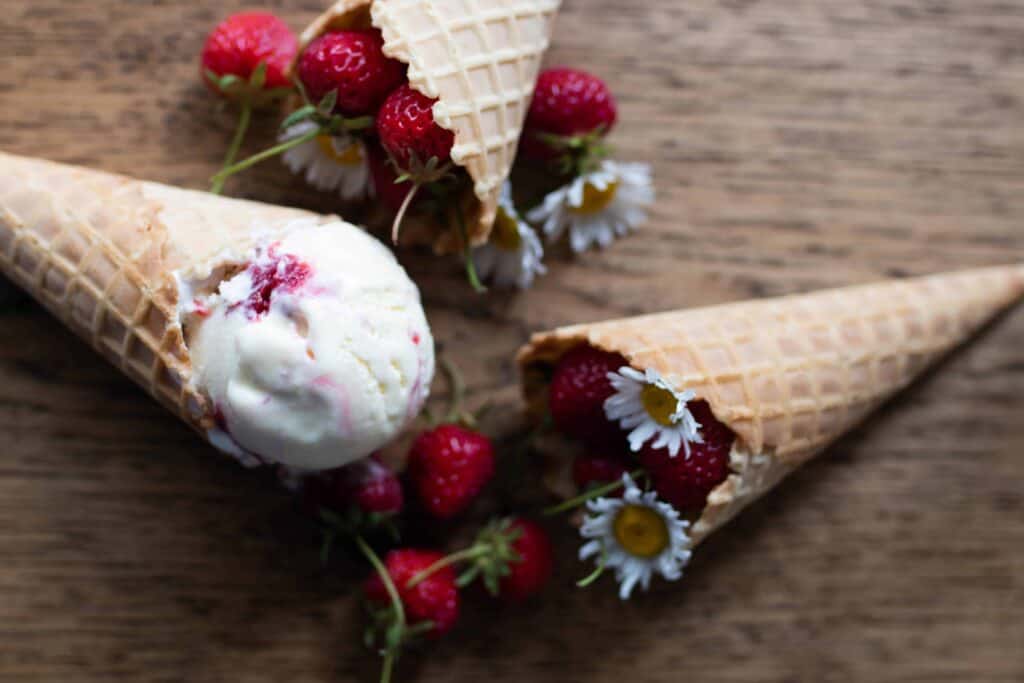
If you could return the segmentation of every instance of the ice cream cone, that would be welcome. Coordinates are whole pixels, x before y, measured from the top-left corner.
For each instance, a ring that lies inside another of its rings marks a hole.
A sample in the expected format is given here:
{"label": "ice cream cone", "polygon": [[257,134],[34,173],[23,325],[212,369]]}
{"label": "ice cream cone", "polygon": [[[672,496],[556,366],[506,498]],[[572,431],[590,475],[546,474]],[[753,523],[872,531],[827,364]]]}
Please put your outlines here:
{"label": "ice cream cone", "polygon": [[[388,252],[357,228],[330,216],[176,188],[87,169],[0,153],[0,269],[169,409],[220,448],[247,462],[252,446],[242,447],[229,436],[221,409],[199,383],[196,350],[190,347],[211,313],[196,305],[201,296],[213,296],[221,284],[247,268],[255,250],[269,248],[300,233],[350,240],[341,249],[366,249],[366,241],[382,263],[399,273],[399,286],[418,304],[418,294]],[[392,406],[405,420],[415,416],[426,388],[413,387],[409,405]],[[414,322],[419,348],[433,347],[420,309]],[[433,353],[423,357],[417,382],[429,382]],[[359,306],[357,274],[352,274],[347,293],[351,306]],[[269,385],[257,383],[244,389],[270,402]],[[322,370],[324,359],[313,361],[312,340],[305,348],[313,372]],[[267,333],[269,314],[264,314],[262,330]],[[265,359],[263,366],[290,361]],[[270,453],[261,453],[273,460],[289,461]],[[326,294],[309,294],[325,302]],[[236,306],[224,304],[228,315]],[[307,428],[300,438],[312,438]],[[301,318],[307,330],[313,323]],[[343,388],[331,385],[335,394]]]}
{"label": "ice cream cone", "polygon": [[[442,0],[339,0],[303,32],[300,41],[303,48],[319,35],[331,29],[377,27],[382,31],[385,54],[407,64],[410,86],[437,101],[433,110],[435,122],[456,134],[451,156],[455,165],[465,168],[473,182],[473,193],[464,209],[469,240],[474,246],[486,243],[494,220],[501,188],[510,171],[544,51],[548,46],[560,0],[478,0],[470,3]],[[463,242],[454,226],[441,226],[410,216],[403,228],[403,242],[432,244],[439,253],[461,250]]]}
{"label": "ice cream cone", "polygon": [[695,545],[865,417],[880,404],[912,381],[924,368],[968,338],[985,323],[1024,294],[1024,265],[974,270],[783,297],[572,326],[535,335],[518,355],[527,407],[536,417],[546,412],[546,384],[551,369],[565,351],[581,343],[622,354],[636,370],[655,369],[677,390],[689,389],[708,402],[715,416],[738,435],[730,457],[731,475],[708,496],[707,505],[693,525],[691,537]]}

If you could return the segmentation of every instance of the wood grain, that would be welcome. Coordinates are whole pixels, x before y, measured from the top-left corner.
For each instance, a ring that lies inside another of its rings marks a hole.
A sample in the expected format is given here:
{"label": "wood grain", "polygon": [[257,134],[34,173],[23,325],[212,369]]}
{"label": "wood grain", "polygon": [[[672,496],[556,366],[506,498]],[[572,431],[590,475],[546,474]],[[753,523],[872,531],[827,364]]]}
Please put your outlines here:
{"label": "wood grain", "polygon": [[[512,353],[531,331],[557,324],[1024,259],[1024,2],[1014,0],[567,0],[548,62],[583,65],[606,78],[620,99],[620,123],[613,136],[620,158],[652,161],[660,200],[647,229],[606,251],[558,262],[528,295],[472,297],[455,263],[409,252],[402,258],[421,284],[438,339],[467,372],[475,402],[496,401],[488,427],[505,439],[520,429]],[[400,664],[401,681],[497,681],[1020,681],[1024,670],[1024,310],[1016,310],[702,547],[685,580],[621,605],[608,584],[579,592],[572,532],[552,525],[560,544],[558,580],[542,601],[511,611],[471,595],[457,634]],[[273,482],[222,460],[33,304],[5,302],[0,324],[0,681],[374,681],[377,663],[359,645],[358,567],[344,562],[320,568],[313,534]],[[212,23],[243,3],[6,0],[0,18],[0,148],[201,188],[218,163],[233,121],[198,85],[195,55]],[[336,209],[272,162],[230,185],[233,194],[327,210]],[[322,8],[316,0],[264,2],[299,28]],[[249,148],[267,144],[275,122],[265,119]]]}

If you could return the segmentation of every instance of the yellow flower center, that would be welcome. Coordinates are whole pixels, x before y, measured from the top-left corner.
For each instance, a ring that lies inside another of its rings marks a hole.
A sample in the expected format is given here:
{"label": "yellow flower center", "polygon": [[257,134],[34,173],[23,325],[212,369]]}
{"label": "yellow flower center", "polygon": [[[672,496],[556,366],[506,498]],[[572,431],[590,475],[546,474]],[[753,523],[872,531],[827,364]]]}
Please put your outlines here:
{"label": "yellow flower center", "polygon": [[678,401],[671,391],[654,384],[646,384],[641,390],[640,397],[642,405],[651,418],[661,425],[666,426],[673,426],[672,417],[677,408]]}
{"label": "yellow flower center", "polygon": [[362,162],[363,158],[361,147],[358,143],[351,142],[341,149],[337,147],[336,140],[331,135],[318,135],[316,140],[323,154],[332,160],[340,164],[347,165],[356,165]]}
{"label": "yellow flower center", "polygon": [[583,184],[582,201],[579,207],[570,206],[569,210],[574,213],[579,214],[592,214],[597,213],[605,209],[611,202],[614,198],[618,188],[618,181],[613,180],[607,183],[606,187],[602,189],[598,188],[594,183],[587,181]]}
{"label": "yellow flower center", "polygon": [[637,505],[625,505],[618,513],[613,522],[613,533],[619,544],[632,555],[649,559],[657,556],[667,548],[670,542],[668,529],[662,516],[649,507]]}
{"label": "yellow flower center", "polygon": [[511,251],[516,251],[520,249],[522,242],[517,221],[503,208],[499,206],[497,212],[492,235],[492,240],[496,246],[504,250]]}

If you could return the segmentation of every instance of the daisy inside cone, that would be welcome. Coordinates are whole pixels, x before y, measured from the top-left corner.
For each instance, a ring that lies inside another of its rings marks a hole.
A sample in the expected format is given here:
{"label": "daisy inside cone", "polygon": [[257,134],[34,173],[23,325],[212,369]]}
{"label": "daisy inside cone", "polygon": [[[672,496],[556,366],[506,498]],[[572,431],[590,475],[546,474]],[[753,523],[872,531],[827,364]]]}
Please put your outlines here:
{"label": "daisy inside cone", "polygon": [[637,585],[646,588],[655,573],[668,580],[678,580],[689,557],[690,542],[685,530],[703,512],[709,493],[729,476],[729,455],[736,435],[713,415],[709,404],[690,390],[680,388],[651,368],[640,371],[620,355],[583,344],[566,351],[553,371],[548,398],[554,425],[563,435],[582,445],[572,469],[580,493],[590,492],[581,533],[586,542],[580,552],[581,559],[592,559],[600,569],[614,569],[623,599],[628,598]]}

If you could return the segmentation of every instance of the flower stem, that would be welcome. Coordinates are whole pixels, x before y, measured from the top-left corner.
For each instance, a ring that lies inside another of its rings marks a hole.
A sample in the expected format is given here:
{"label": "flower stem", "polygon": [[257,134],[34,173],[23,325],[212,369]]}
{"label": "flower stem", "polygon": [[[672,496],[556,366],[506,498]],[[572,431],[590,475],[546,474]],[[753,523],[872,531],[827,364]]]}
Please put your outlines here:
{"label": "flower stem", "polygon": [[407,590],[414,587],[433,574],[445,567],[450,566],[459,562],[478,558],[488,552],[489,548],[485,546],[474,545],[446,556],[435,562],[425,569],[413,576],[406,585]]}
{"label": "flower stem", "polygon": [[394,653],[390,650],[384,655],[380,679],[380,683],[390,683],[394,662]]}
{"label": "flower stem", "polygon": [[439,364],[450,384],[451,392],[451,396],[449,410],[443,419],[447,422],[458,422],[462,415],[462,406],[465,395],[465,383],[461,374],[452,362],[446,356],[442,355],[439,358]]}
{"label": "flower stem", "polygon": [[455,211],[460,237],[464,245],[464,258],[467,277],[471,286],[475,292],[480,293],[486,292],[487,288],[483,286],[478,276],[472,254],[472,247],[470,243],[468,232],[463,214],[461,208],[457,206]]}
{"label": "flower stem", "polygon": [[[621,479],[603,485],[589,490],[577,496],[550,507],[546,508],[542,511],[542,516],[553,516],[580,506],[590,500],[596,498],[601,497],[619,489],[624,485]],[[644,474],[644,470],[638,469],[629,474],[634,479],[638,478]]]}
{"label": "flower stem", "polygon": [[316,128],[300,136],[285,141],[241,161],[224,168],[213,177],[214,183],[221,182],[232,175],[249,168],[263,161],[311,140],[315,138],[322,133],[322,129]]}
{"label": "flower stem", "polygon": [[603,574],[606,567],[607,557],[607,552],[605,547],[602,547],[602,552],[596,568],[587,576],[577,581],[576,585],[580,588],[586,588],[592,584]]}
{"label": "flower stem", "polygon": [[[222,169],[230,167],[234,162],[251,122],[253,108],[251,102],[247,99],[241,103],[241,109],[235,132],[223,162]],[[210,192],[214,194],[219,194],[222,190],[227,176],[220,178],[214,178]]]}
{"label": "flower stem", "polygon": [[[361,552],[373,566],[380,578],[388,594],[395,612],[396,620],[400,631],[404,634],[406,627],[406,621],[404,609],[397,589],[381,560],[359,533],[353,533],[352,538]],[[389,643],[384,652],[381,679],[381,683],[389,683],[393,671],[395,655],[395,648]]]}

